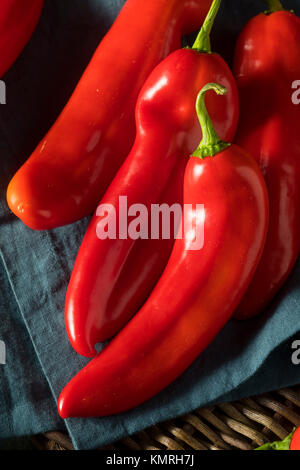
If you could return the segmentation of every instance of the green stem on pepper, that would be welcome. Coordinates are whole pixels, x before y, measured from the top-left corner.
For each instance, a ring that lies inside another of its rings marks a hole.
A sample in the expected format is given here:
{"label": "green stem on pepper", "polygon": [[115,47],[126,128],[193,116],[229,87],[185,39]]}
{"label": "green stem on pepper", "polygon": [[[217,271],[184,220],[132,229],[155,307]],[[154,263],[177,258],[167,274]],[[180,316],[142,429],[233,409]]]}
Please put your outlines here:
{"label": "green stem on pepper", "polygon": [[272,13],[278,11],[283,11],[285,10],[282,5],[280,1],[278,0],[265,0],[266,2],[269,6],[269,13]]}
{"label": "green stem on pepper", "polygon": [[282,441],[276,441],[271,443],[267,443],[255,449],[256,450],[290,450],[290,447],[291,443],[295,430],[295,429]]}
{"label": "green stem on pepper", "polygon": [[213,0],[212,4],[204,22],[200,31],[192,48],[193,49],[198,51],[203,52],[211,53],[211,46],[210,35],[213,24],[221,4],[221,0]]}
{"label": "green stem on pepper", "polygon": [[227,93],[226,88],[218,84],[213,83],[209,83],[202,88],[198,95],[196,105],[196,109],[202,131],[202,139],[200,144],[196,150],[191,156],[200,158],[204,158],[208,156],[213,156],[222,151],[226,148],[230,146],[231,144],[221,140],[215,129],[208,112],[205,103],[205,96],[207,92],[211,90],[215,91],[219,95],[223,95]]}

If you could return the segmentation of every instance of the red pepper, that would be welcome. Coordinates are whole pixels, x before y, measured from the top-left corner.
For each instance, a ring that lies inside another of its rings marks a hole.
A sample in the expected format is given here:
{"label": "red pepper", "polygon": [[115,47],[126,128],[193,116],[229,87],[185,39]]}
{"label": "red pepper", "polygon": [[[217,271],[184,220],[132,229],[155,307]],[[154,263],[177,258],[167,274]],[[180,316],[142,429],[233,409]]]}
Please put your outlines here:
{"label": "red pepper", "polygon": [[2,77],[12,65],[15,61],[29,40],[35,28],[40,16],[43,4],[43,0],[1,0],[0,11],[0,77]]}
{"label": "red pepper", "polygon": [[268,14],[260,14],[250,21],[239,38],[236,50],[234,71],[240,92],[241,108],[240,122],[236,142],[252,154],[260,165],[267,184],[270,201],[270,225],[264,254],[254,278],[236,314],[237,319],[247,319],[261,312],[273,298],[288,277],[299,255],[300,243],[300,221],[299,217],[300,195],[300,160],[299,156],[300,142],[299,124],[300,120],[300,106],[292,103],[293,82],[300,79],[300,19],[290,12],[284,11],[278,0],[268,0],[271,9]]}
{"label": "red pepper", "polygon": [[74,222],[92,213],[130,150],[134,141],[135,133],[134,111],[138,95],[149,74],[157,64],[171,52],[180,47],[180,35],[199,28],[212,0],[127,0],[119,16],[111,29],[99,46],[72,96],[58,119],[28,160],[16,174],[8,187],[7,200],[10,208],[25,224],[34,229],[48,229]]}
{"label": "red pepper", "polygon": [[[228,141],[234,138],[238,120],[238,99],[235,81],[227,65],[219,55],[211,53],[210,48],[209,34],[221,0],[215,0],[213,4],[193,49],[184,49],[176,51],[166,59],[153,71],[143,88],[137,104],[137,137],[131,152],[107,191],[99,207],[110,204],[115,208],[117,221],[120,217],[119,196],[126,196],[128,208],[134,204],[144,204],[150,213],[150,204],[182,204],[182,191],[184,171],[189,155],[201,139],[201,130],[194,109],[194,104],[199,90],[207,83],[218,79],[228,90],[227,97],[217,98],[215,93],[208,97],[208,106],[220,136]],[[111,337],[120,330],[140,307],[154,287],[167,263],[174,243],[174,237],[167,239],[144,239],[132,240],[130,237],[100,240],[97,236],[97,227],[107,215],[96,212],[85,236],[78,255],[67,292],[65,312],[66,327],[72,346],[78,353],[88,357],[96,356],[95,344]]]}
{"label": "red pepper", "polygon": [[[207,346],[230,318],[247,287],[258,263],[264,246],[268,220],[268,198],[265,184],[257,163],[241,148],[221,141],[214,128],[204,105],[205,92],[212,89],[222,95],[226,90],[219,85],[209,84],[202,89],[196,102],[203,133],[202,142],[187,164],[184,181],[184,203],[189,205],[182,222],[184,228],[183,239],[177,239],[167,266],[150,297],[138,313],[104,350],[73,378],[61,393],[58,403],[59,413],[63,418],[81,416],[103,416],[123,412],[137,406],[152,397],[171,383],[188,367]],[[195,228],[204,223],[204,244],[202,249],[192,250],[191,245],[195,238]],[[205,204],[202,214],[196,210],[196,204]]]}
{"label": "red pepper", "polygon": [[300,427],[298,427],[294,432],[292,436],[292,438],[290,446],[290,450],[300,450]]}

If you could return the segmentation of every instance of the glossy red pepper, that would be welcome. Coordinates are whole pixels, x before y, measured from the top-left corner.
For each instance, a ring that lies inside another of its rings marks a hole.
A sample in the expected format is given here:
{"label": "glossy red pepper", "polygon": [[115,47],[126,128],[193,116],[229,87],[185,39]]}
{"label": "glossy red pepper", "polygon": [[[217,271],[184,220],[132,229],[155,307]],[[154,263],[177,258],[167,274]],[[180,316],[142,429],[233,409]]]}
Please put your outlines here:
{"label": "glossy red pepper", "polygon": [[267,184],[270,201],[270,226],[264,254],[254,278],[235,316],[239,319],[247,319],[261,312],[273,298],[288,277],[299,255],[300,243],[300,221],[299,217],[300,197],[300,160],[299,156],[300,142],[299,124],[300,120],[300,106],[292,103],[293,82],[300,79],[300,19],[290,12],[284,11],[278,0],[269,0],[271,11],[267,14],[260,14],[249,22],[239,38],[236,50],[234,71],[240,92],[241,108],[240,122],[236,142],[252,154],[260,165]]}
{"label": "glossy red pepper", "polygon": [[12,65],[15,61],[29,40],[39,20],[43,4],[43,0],[1,0],[0,7],[0,77],[2,77]]}
{"label": "glossy red pepper", "polygon": [[34,229],[48,229],[74,222],[92,213],[119,168],[128,154],[134,141],[135,133],[134,111],[138,95],[149,74],[157,64],[171,52],[179,48],[181,35],[199,28],[212,0],[127,0],[119,16],[111,29],[99,46],[72,96],[56,122],[27,161],[16,174],[8,187],[7,200],[10,208],[25,224]]}
{"label": "glossy red pepper", "polygon": [[[176,379],[197,357],[207,346],[230,318],[247,287],[259,261],[264,245],[268,221],[268,199],[266,187],[257,163],[241,148],[221,141],[214,129],[204,104],[205,93],[212,89],[221,94],[225,92],[224,88],[215,84],[209,84],[202,89],[196,102],[203,133],[202,142],[187,164],[184,181],[184,203],[188,205],[182,221],[183,239],[176,239],[171,256],[165,270],[151,295],[139,312],[105,349],[71,380],[59,396],[58,411],[63,418],[81,416],[103,416],[123,412],[137,406],[152,397]],[[202,224],[204,231],[203,249],[191,249],[197,230]],[[197,204],[205,204],[202,213],[196,210]]]}
{"label": "glossy red pepper", "polygon": [[[117,221],[120,216],[119,197],[126,196],[128,208],[134,204],[144,204],[150,213],[150,204],[182,204],[182,191],[184,172],[188,157],[201,138],[201,130],[194,109],[194,104],[199,90],[207,83],[218,79],[228,90],[227,95],[218,99],[214,93],[208,97],[208,107],[221,137],[231,141],[235,135],[238,119],[238,99],[236,85],[231,72],[222,58],[210,51],[209,34],[221,0],[215,0],[193,48],[176,51],[161,63],[151,74],[143,88],[137,103],[137,137],[131,152],[107,191],[99,207],[110,204],[114,207]],[[174,237],[167,239],[142,239],[122,238],[100,240],[97,235],[97,227],[107,215],[97,211],[92,220],[79,251],[67,293],[65,311],[66,328],[73,348],[80,354],[91,357],[96,355],[95,344],[111,337],[120,330],[140,307],[152,290],[166,265],[174,242]]]}

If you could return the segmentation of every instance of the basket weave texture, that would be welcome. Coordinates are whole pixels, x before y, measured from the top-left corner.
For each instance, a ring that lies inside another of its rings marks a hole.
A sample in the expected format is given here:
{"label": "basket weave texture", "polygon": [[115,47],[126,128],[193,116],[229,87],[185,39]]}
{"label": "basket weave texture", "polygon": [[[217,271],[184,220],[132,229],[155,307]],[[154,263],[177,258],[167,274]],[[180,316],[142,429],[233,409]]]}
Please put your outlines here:
{"label": "basket weave texture", "polygon": [[[300,385],[293,388],[288,388],[259,396],[244,399],[238,402],[219,404],[208,408],[200,409],[179,418],[152,427],[99,450],[190,450],[251,450],[267,442],[271,442],[275,440],[283,440],[292,430],[296,426],[300,426]],[[33,442],[41,450],[74,450],[70,437],[60,432],[50,432],[33,437]]]}

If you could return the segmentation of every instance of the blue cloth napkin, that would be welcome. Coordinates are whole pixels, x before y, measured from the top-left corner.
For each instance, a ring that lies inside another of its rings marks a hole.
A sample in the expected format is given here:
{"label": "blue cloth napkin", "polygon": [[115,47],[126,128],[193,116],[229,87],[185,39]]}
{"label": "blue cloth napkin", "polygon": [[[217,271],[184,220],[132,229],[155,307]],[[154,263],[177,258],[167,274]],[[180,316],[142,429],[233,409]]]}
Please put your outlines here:
{"label": "blue cloth napkin", "polygon": [[[228,401],[294,384],[300,383],[300,367],[292,364],[292,340],[300,337],[300,266],[299,262],[286,285],[263,316],[244,323],[231,321],[202,355],[177,381],[156,397],[136,409],[118,416],[98,419],[73,419],[62,421],[56,412],[56,400],[63,386],[89,361],[75,354],[68,342],[64,326],[64,301],[67,285],[76,255],[88,223],[88,219],[66,227],[39,233],[29,229],[10,213],[5,201],[5,190],[10,179],[52,124],[68,99],[99,41],[112,23],[124,0],[46,0],[41,20],[35,34],[19,59],[5,77],[7,88],[7,104],[0,107],[0,337],[6,347],[6,364],[0,364],[0,439],[58,429],[68,429],[76,449],[89,449],[106,444],[159,422],[183,414],[201,406],[223,401]],[[224,0],[214,31],[213,39],[214,49],[222,52],[230,63],[236,36],[248,19],[265,8],[264,2]],[[282,1],[300,15],[300,0]]]}

